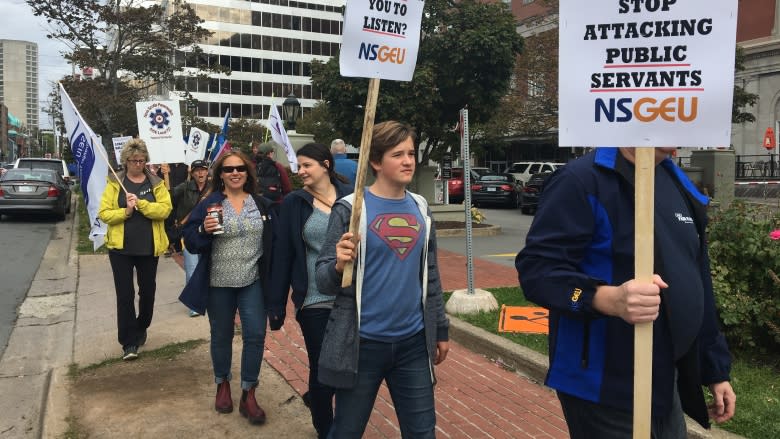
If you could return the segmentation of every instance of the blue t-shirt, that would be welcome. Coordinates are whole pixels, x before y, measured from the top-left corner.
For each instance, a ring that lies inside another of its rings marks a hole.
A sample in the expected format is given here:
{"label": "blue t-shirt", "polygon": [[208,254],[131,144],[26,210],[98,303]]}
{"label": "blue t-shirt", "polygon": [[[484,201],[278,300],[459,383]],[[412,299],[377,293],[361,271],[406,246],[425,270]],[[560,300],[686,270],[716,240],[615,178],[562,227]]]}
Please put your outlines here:
{"label": "blue t-shirt", "polygon": [[366,254],[362,290],[360,336],[367,339],[385,342],[394,342],[407,338],[423,329],[422,291],[422,254],[426,232],[424,219],[412,197],[408,194],[402,199],[387,199],[375,196],[367,188],[364,195],[367,221]]}

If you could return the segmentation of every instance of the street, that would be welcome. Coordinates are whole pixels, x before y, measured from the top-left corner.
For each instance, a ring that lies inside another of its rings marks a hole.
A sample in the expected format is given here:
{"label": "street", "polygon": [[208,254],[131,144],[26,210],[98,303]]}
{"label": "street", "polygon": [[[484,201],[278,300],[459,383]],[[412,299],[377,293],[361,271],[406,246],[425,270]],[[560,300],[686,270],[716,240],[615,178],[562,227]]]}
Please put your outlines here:
{"label": "street", "polygon": [[[514,267],[514,258],[524,245],[526,235],[533,219],[533,215],[523,215],[519,209],[491,208],[479,208],[485,216],[485,223],[501,226],[501,233],[495,236],[481,236],[472,238],[472,247],[473,257],[480,258],[507,266]],[[443,237],[437,239],[438,247],[465,255],[467,243],[465,237]]]}
{"label": "street", "polygon": [[[16,320],[19,306],[26,296],[44,253],[50,241],[55,224],[54,219],[26,215],[13,217],[3,216],[0,222],[0,249],[3,249],[3,257],[0,266],[0,280],[2,284],[0,291],[0,358],[3,355]],[[67,260],[67,254],[62,256]]]}

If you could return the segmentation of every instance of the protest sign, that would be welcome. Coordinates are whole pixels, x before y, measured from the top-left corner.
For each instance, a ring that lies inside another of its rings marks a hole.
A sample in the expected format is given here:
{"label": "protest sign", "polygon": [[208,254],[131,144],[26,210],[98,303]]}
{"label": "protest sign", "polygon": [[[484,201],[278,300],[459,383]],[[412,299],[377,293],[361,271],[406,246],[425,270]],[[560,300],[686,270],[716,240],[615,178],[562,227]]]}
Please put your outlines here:
{"label": "protest sign", "polygon": [[374,78],[407,81],[412,79],[416,63],[419,46],[421,21],[424,2],[419,0],[370,0],[347,2],[343,27],[342,47],[340,53],[340,71],[342,76]]}
{"label": "protest sign", "polygon": [[708,0],[618,0],[603,2],[583,2],[575,0],[560,0],[559,123],[559,146],[724,146],[730,143],[737,5],[737,0],[723,0],[716,7]]}
{"label": "protest sign", "polygon": [[121,164],[120,155],[121,155],[121,151],[123,147],[126,142],[132,139],[132,136],[124,136],[120,137],[116,137],[112,138],[112,140],[116,161],[117,164]]}
{"label": "protest sign", "polygon": [[146,143],[150,157],[150,163],[156,164],[165,163],[175,163],[184,162],[186,145],[183,140],[181,118],[179,111],[179,101],[146,101],[148,102],[136,102],[137,119],[140,138]]}
{"label": "protest sign", "polygon": [[209,138],[209,133],[196,127],[192,127],[189,134],[187,148],[185,155],[186,157],[184,163],[189,165],[196,160],[203,160],[204,158]]}

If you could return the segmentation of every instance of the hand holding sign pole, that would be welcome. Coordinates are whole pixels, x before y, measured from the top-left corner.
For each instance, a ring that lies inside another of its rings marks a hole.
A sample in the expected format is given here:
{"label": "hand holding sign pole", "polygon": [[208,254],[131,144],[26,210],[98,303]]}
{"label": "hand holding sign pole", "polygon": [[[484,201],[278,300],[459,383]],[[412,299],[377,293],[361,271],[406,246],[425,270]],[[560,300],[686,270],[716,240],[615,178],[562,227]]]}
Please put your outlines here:
{"label": "hand holding sign pole", "polygon": [[[654,271],[654,225],[655,147],[672,146],[716,146],[729,144],[731,107],[734,74],[732,62],[710,55],[715,47],[724,53],[733,53],[735,48],[737,1],[725,0],[716,9],[706,0],[691,0],[684,2],[673,0],[645,1],[583,2],[576,0],[560,0],[559,52],[559,146],[635,145],[635,211],[635,279],[641,282],[652,282]],[[653,344],[653,323],[635,324],[633,404],[633,437],[645,439],[651,436]]]}
{"label": "hand holding sign pole", "polygon": [[[368,93],[366,102],[357,173],[349,230],[357,241],[359,224],[362,212],[363,194],[379,90],[380,79],[410,81],[413,77],[419,46],[420,27],[424,2],[417,0],[402,1],[398,0],[370,0],[366,2],[348,2],[345,13],[343,39],[340,57],[340,71],[343,76],[369,78]],[[342,288],[352,284],[353,264],[349,263],[345,266],[342,277]]]}

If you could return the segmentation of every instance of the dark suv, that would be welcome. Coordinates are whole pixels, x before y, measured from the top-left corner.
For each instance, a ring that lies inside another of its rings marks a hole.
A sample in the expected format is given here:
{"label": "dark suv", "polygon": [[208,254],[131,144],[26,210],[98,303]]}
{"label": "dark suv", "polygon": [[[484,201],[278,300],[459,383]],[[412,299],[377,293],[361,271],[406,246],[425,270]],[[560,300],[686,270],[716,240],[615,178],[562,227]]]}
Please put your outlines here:
{"label": "dark suv", "polygon": [[521,212],[524,214],[530,214],[535,212],[546,180],[553,172],[543,172],[541,173],[533,174],[528,180],[523,189],[522,193]]}

